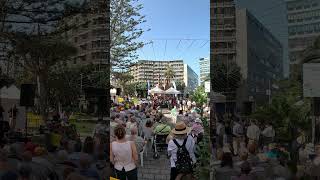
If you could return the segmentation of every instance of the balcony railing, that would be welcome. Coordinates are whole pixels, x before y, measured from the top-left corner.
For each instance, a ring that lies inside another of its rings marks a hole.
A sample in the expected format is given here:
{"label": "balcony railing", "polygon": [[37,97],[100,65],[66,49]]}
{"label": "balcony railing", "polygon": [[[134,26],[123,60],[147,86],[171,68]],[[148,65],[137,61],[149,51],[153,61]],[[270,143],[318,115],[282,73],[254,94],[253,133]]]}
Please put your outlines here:
{"label": "balcony railing", "polygon": [[221,36],[223,37],[213,37],[213,41],[216,42],[220,42],[231,41],[235,41],[236,39],[236,37],[234,36],[229,36],[231,37],[225,36]]}
{"label": "balcony railing", "polygon": [[214,54],[232,54],[236,53],[236,49],[234,48],[214,48],[213,51]]}
{"label": "balcony railing", "polygon": [[220,30],[228,30],[226,29],[230,30],[234,30],[235,29],[235,25],[227,24],[225,25],[213,25],[213,29]]}
{"label": "balcony railing", "polygon": [[233,2],[214,2],[213,5],[213,7],[231,7],[235,6],[235,3]]}

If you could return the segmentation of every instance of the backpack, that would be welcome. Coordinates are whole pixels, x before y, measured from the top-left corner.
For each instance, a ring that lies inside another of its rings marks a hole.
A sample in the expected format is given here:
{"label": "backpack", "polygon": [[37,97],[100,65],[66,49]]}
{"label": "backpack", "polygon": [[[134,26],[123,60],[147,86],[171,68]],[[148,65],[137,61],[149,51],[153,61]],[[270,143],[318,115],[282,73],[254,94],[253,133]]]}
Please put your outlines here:
{"label": "backpack", "polygon": [[188,151],[185,146],[188,138],[188,136],[184,141],[182,145],[179,145],[175,138],[173,141],[178,148],[177,153],[177,161],[175,162],[176,168],[179,174],[180,173],[188,173],[192,172],[192,160]]}

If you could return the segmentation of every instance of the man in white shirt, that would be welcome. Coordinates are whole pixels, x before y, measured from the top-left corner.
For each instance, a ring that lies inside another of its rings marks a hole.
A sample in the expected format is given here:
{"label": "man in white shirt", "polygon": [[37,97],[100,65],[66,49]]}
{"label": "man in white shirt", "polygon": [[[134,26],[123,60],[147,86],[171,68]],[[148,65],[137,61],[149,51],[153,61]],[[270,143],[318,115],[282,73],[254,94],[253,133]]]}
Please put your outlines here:
{"label": "man in white shirt", "polygon": [[239,123],[239,119],[237,118],[236,117],[234,121],[233,132],[233,147],[234,153],[236,156],[239,152],[240,147],[240,143],[242,139],[243,135],[243,128],[241,124]]}
{"label": "man in white shirt", "polygon": [[251,120],[251,124],[247,129],[247,134],[246,134],[249,141],[248,140],[248,145],[255,143],[257,146],[258,144],[260,135],[260,131],[259,127],[255,124],[255,120]]}
{"label": "man in white shirt", "polygon": [[272,143],[274,140],[275,135],[275,131],[271,123],[269,122],[268,122],[265,128],[262,132],[261,134],[263,135],[263,141],[264,145],[266,145]]}
{"label": "man in white shirt", "polygon": [[219,147],[223,147],[223,140],[225,132],[225,128],[224,123],[223,121],[218,121],[216,131],[216,133],[218,137],[218,144],[221,146]]}
{"label": "man in white shirt", "polygon": [[189,154],[192,161],[192,165],[196,163],[196,159],[194,151],[195,149],[195,144],[194,139],[190,136],[186,135],[190,132],[190,129],[186,126],[184,122],[178,122],[175,127],[172,131],[171,133],[174,135],[174,138],[169,141],[168,146],[168,154],[170,157],[170,165],[171,167],[170,180],[175,180],[178,174],[178,171],[176,167],[177,155],[178,148],[174,141],[176,141],[180,146],[183,145],[183,144],[186,139],[185,146]]}
{"label": "man in white shirt", "polygon": [[189,99],[187,102],[187,106],[189,110],[190,109],[192,105],[192,103]]}

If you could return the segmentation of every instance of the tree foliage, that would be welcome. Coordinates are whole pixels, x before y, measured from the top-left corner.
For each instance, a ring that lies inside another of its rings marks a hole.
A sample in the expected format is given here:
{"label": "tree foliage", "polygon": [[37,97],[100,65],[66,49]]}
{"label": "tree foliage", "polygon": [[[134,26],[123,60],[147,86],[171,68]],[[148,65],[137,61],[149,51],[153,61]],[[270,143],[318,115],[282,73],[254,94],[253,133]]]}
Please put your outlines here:
{"label": "tree foliage", "polygon": [[[275,128],[277,136],[282,140],[287,141],[291,141],[296,137],[297,127],[305,131],[309,131],[311,127],[311,122],[309,118],[310,112],[310,101],[307,99],[302,99],[300,95],[301,94],[298,82],[288,81],[290,80],[284,80],[279,83],[279,91],[275,93],[272,99],[272,103],[266,106],[260,107],[257,110],[252,116],[258,120],[262,122],[272,122]],[[300,104],[298,102],[304,102]]]}
{"label": "tree foliage", "polygon": [[234,62],[226,63],[220,62],[216,62],[214,63],[213,64],[212,71],[210,76],[212,89],[215,92],[222,93],[235,92],[236,90],[240,85],[241,79],[242,79],[240,71],[240,67]]}
{"label": "tree foliage", "polygon": [[143,8],[142,4],[137,4],[138,0],[110,0],[110,27],[111,35],[110,50],[112,69],[122,69],[126,70],[134,59],[138,58],[136,51],[144,46],[144,42],[136,40],[142,35],[144,31],[140,26],[142,23],[146,22],[145,16],[141,15],[139,11]]}
{"label": "tree foliage", "polygon": [[206,94],[204,86],[199,86],[194,92],[191,97],[192,101],[195,101],[198,107],[202,107],[204,103],[205,104],[206,103],[208,99],[207,98],[207,92]]}
{"label": "tree foliage", "polygon": [[184,91],[186,87],[184,82],[182,81],[177,81],[175,82],[176,84],[176,89],[181,92],[185,92]]}
{"label": "tree foliage", "polygon": [[122,88],[122,92],[126,95],[130,94],[132,89],[134,93],[136,91],[132,88],[135,87],[133,83],[129,82],[132,81],[134,77],[128,72],[113,72],[114,80],[115,78],[116,84],[117,84]]}

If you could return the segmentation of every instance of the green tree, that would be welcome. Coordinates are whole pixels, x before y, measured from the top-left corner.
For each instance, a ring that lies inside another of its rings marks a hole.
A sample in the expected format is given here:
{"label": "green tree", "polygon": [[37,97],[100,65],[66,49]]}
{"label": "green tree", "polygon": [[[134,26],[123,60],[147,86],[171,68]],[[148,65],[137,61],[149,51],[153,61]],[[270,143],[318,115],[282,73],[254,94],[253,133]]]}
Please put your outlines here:
{"label": "green tree", "polygon": [[214,62],[216,63],[211,63],[213,64],[211,69],[213,70],[210,75],[212,90],[215,92],[226,94],[228,97],[229,93],[234,93],[240,85],[240,84],[242,77],[240,71],[240,67],[234,62],[227,63],[219,62]]}
{"label": "green tree", "polygon": [[176,89],[182,93],[183,93],[186,87],[184,82],[182,81],[178,81],[174,83],[176,83]]}
{"label": "green tree", "polygon": [[136,87],[131,83],[129,82],[132,81],[134,77],[129,73],[127,72],[113,72],[114,79],[116,80],[117,84],[121,87],[122,91],[123,94],[126,95],[133,89],[134,89],[134,93],[135,92],[135,88],[131,88],[133,87],[131,86]]}
{"label": "green tree", "polygon": [[147,83],[145,82],[138,82],[136,83],[135,84],[135,90],[138,92],[136,93],[141,92],[139,93],[143,96],[141,97],[146,97],[147,93]]}
{"label": "green tree", "polygon": [[11,50],[8,60],[18,62],[23,71],[31,74],[33,80],[38,78],[38,82],[40,87],[39,96],[40,108],[40,112],[44,120],[47,120],[48,102],[48,82],[50,69],[62,61],[68,60],[68,58],[76,53],[76,48],[64,41],[59,35],[72,27],[59,28],[63,19],[70,17],[81,12],[81,5],[76,3],[71,4],[71,3],[64,0],[35,0],[31,1],[23,0],[7,0],[2,2],[1,10],[0,39],[1,39],[8,43]]}
{"label": "green tree", "polygon": [[207,92],[206,94],[204,86],[199,86],[194,92],[191,97],[192,101],[195,101],[197,105],[200,110],[201,114],[201,118],[203,114],[203,110],[202,106],[206,103],[207,103]]}
{"label": "green tree", "polygon": [[[264,123],[270,121],[274,124],[273,126],[276,132],[276,137],[281,141],[287,142],[291,143],[298,135],[297,128],[306,132],[310,132],[311,126],[311,122],[309,118],[310,112],[310,103],[309,99],[302,99],[300,95],[301,93],[300,85],[298,81],[284,80],[279,83],[279,91],[275,92],[274,96],[272,97],[272,101],[270,105],[263,106],[258,108],[256,112],[253,113],[252,117]],[[304,102],[300,103],[297,102]]]}
{"label": "green tree", "polygon": [[77,49],[71,45],[54,37],[50,39],[47,36],[43,39],[35,38],[37,39],[30,38],[17,42],[15,48],[13,49],[15,57],[14,58],[22,60],[20,65],[25,69],[32,74],[33,77],[38,77],[39,79],[40,93],[39,91],[40,111],[42,116],[46,121],[49,106],[48,102],[49,78],[49,73],[51,68],[59,63],[59,62],[68,60],[69,58],[77,52]]}
{"label": "green tree", "polygon": [[138,57],[136,53],[138,49],[143,47],[145,43],[138,40],[138,39],[145,31],[140,26],[141,24],[146,22],[145,17],[139,13],[143,7],[142,4],[137,4],[138,0],[110,0],[110,28],[111,34],[110,49],[111,61],[112,69],[119,69],[126,70],[134,59]]}

